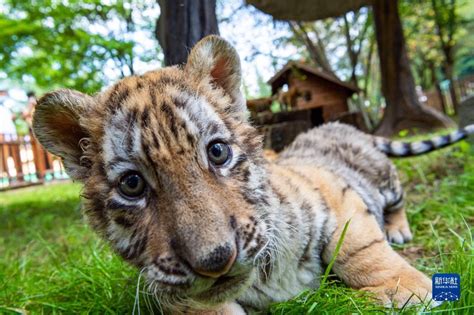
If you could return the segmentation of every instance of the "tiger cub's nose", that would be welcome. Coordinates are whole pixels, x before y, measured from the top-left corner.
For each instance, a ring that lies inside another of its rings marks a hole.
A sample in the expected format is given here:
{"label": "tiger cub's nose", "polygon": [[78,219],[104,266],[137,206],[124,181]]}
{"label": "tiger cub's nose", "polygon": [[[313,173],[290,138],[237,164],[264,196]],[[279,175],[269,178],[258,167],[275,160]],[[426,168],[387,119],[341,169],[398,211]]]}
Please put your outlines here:
{"label": "tiger cub's nose", "polygon": [[220,246],[214,249],[207,257],[203,259],[193,268],[195,272],[201,275],[209,277],[216,278],[225,274],[231,269],[236,259],[237,251],[235,247],[227,243],[226,245]]}

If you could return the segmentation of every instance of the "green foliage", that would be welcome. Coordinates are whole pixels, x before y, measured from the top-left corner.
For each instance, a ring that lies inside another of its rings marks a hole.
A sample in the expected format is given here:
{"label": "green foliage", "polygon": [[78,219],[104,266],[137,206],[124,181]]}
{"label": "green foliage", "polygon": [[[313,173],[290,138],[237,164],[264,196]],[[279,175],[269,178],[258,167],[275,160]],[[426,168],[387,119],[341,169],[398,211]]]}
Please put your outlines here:
{"label": "green foliage", "polygon": [[269,84],[265,81],[260,73],[257,68],[256,73],[257,79],[258,93],[257,98],[263,97],[267,97],[271,96],[271,88]]}
{"label": "green foliage", "polygon": [[255,72],[256,76],[256,87],[255,92],[251,92],[251,90],[247,84],[246,83],[244,78],[243,82],[243,91],[245,98],[250,99],[269,97],[271,96],[271,88],[264,79],[260,72],[256,68]]}
{"label": "green foliage", "polygon": [[464,4],[461,10],[459,10],[459,14],[464,22],[463,23],[463,28],[460,32],[457,49],[456,61],[455,66],[455,73],[460,77],[474,74],[474,5],[474,1],[469,1]]}
{"label": "green foliage", "polygon": [[[7,74],[9,79],[22,82],[22,85],[36,86],[47,90],[57,87],[66,87],[88,92],[95,92],[108,83],[108,76],[103,71],[108,68],[118,77],[134,73],[135,48],[138,44],[133,37],[137,25],[147,25],[134,21],[134,12],[145,10],[147,6],[134,1],[120,0],[105,2],[99,0],[77,1],[41,0],[31,1],[21,1],[9,0],[0,6],[0,59],[0,69]],[[145,60],[158,53],[154,50],[145,49],[138,58]],[[148,23],[147,29],[152,29],[152,25]]]}
{"label": "green foliage", "polygon": [[455,63],[455,75],[473,73],[469,69],[473,55],[474,43],[469,32],[474,26],[469,20],[474,13],[474,7],[468,5],[468,0],[432,0],[428,1],[410,0],[400,1],[400,9],[408,51],[411,58],[414,74],[418,84],[425,89],[432,88],[435,80],[440,81],[446,79],[446,63],[451,62],[447,60],[446,53]]}

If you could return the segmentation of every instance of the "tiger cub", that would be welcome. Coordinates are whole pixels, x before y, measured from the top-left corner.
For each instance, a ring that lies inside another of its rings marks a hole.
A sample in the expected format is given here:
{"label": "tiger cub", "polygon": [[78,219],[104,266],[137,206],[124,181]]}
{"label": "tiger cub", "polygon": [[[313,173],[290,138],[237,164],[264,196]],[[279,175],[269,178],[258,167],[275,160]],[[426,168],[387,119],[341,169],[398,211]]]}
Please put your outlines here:
{"label": "tiger cub", "polygon": [[271,163],[263,158],[262,139],[248,121],[246,105],[240,90],[241,72],[238,55],[231,45],[219,37],[209,36],[193,47],[185,67],[170,67],[123,79],[102,93],[92,96],[69,90],[60,90],[47,94],[39,100],[34,116],[34,131],[40,142],[51,152],[61,157],[70,177],[83,183],[83,211],[90,224],[125,260],[138,267],[147,280],[149,290],[154,294],[168,313],[221,314],[243,314],[266,309],[270,303],[287,300],[306,289],[318,287],[322,266],[330,261],[345,224],[349,222],[344,241],[333,267],[334,272],[350,287],[372,292],[384,304],[397,306],[431,300],[431,284],[429,279],[410,265],[391,248],[389,242],[404,243],[412,238],[403,206],[403,193],[395,168],[385,154],[405,155],[421,153],[456,140],[473,131],[472,127],[436,141],[410,145],[394,143],[362,133],[351,127],[334,122],[301,135]]}

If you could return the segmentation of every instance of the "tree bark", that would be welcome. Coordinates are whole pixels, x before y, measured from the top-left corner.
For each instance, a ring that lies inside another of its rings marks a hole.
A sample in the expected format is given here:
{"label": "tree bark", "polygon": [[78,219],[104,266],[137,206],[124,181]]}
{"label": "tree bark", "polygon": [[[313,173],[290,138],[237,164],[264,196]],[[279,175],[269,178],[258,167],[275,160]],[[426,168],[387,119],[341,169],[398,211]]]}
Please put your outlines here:
{"label": "tree bark", "polygon": [[350,27],[349,22],[347,18],[346,14],[343,15],[343,19],[344,25],[343,25],[347,48],[349,60],[350,60],[351,68],[351,75],[350,82],[356,87],[358,87],[357,83],[356,70],[358,59],[358,55],[355,51],[353,46],[353,41],[350,34]]}
{"label": "tree bark", "polygon": [[[358,83],[356,73],[356,69],[359,62],[359,58],[362,48],[363,40],[364,42],[370,23],[370,16],[368,16],[360,33],[354,38],[352,38],[350,32],[351,26],[347,17],[347,13],[342,16],[343,20],[343,28],[347,46],[348,56],[350,61],[351,67],[351,75],[350,82],[358,89]],[[360,13],[360,11],[358,11],[353,14],[355,15],[354,20],[356,20]]]}
{"label": "tree bark", "polygon": [[364,81],[364,86],[363,91],[364,97],[367,97],[368,91],[368,85],[370,78],[371,74],[372,62],[372,57],[374,49],[375,41],[373,33],[369,39],[369,50],[367,56],[365,67],[364,76],[365,80]]}
{"label": "tree bark", "polygon": [[[453,39],[458,23],[457,20],[455,8],[455,0],[450,0],[450,5],[446,5],[444,1],[438,4],[435,0],[431,0],[434,15],[434,19],[436,27],[436,31],[441,44],[441,49],[444,55],[444,59],[442,69],[444,75],[450,82],[450,92],[453,108],[456,115],[457,113],[459,103],[454,80],[454,51],[455,43]],[[441,10],[448,10],[448,16],[447,21],[443,21]]]}
{"label": "tree bark", "polygon": [[430,70],[432,84],[435,88],[440,101],[442,107],[443,113],[448,114],[448,110],[446,104],[441,88],[441,87],[436,76],[436,69],[435,65],[433,61],[428,61],[428,66]]}
{"label": "tree bark", "polygon": [[405,45],[402,27],[398,10],[398,0],[375,0],[373,6],[377,42],[381,68],[382,90],[386,102],[386,106],[383,119],[376,129],[376,134],[384,136],[390,136],[404,129],[418,129],[424,131],[430,130],[434,128],[454,126],[454,123],[448,117],[437,111],[420,103],[417,96],[413,76],[411,72],[410,65]]}
{"label": "tree bark", "polygon": [[450,58],[446,58],[445,64],[442,68],[445,75],[446,79],[448,79],[450,84],[449,87],[450,95],[451,97],[454,114],[458,114],[459,100],[457,94],[454,77],[454,61]]}
{"label": "tree bark", "polygon": [[156,25],[155,34],[164,52],[165,62],[165,66],[180,64],[184,64],[192,47],[201,39],[206,36],[212,34],[219,34],[216,13],[216,0],[157,0],[161,10],[161,13]]}

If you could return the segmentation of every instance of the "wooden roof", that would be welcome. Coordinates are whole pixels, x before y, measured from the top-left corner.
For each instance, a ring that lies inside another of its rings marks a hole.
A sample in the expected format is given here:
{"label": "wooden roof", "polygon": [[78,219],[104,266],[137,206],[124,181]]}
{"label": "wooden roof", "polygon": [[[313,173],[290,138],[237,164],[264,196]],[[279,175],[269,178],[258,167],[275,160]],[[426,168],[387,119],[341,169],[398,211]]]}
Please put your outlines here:
{"label": "wooden roof", "polygon": [[280,0],[246,0],[246,2],[256,7],[262,11],[273,16],[275,19],[282,20],[309,21],[313,21],[331,17],[337,17],[349,11],[354,11],[363,6],[370,5],[375,1],[371,0],[333,0],[329,1],[321,0],[300,0],[296,1]]}
{"label": "wooden roof", "polygon": [[272,91],[276,92],[277,89],[283,85],[288,82],[288,74],[294,69],[299,70],[308,74],[316,76],[339,86],[347,90],[352,94],[358,92],[359,90],[351,84],[344,82],[329,74],[312,66],[310,66],[301,62],[290,61],[267,82],[272,86]]}

